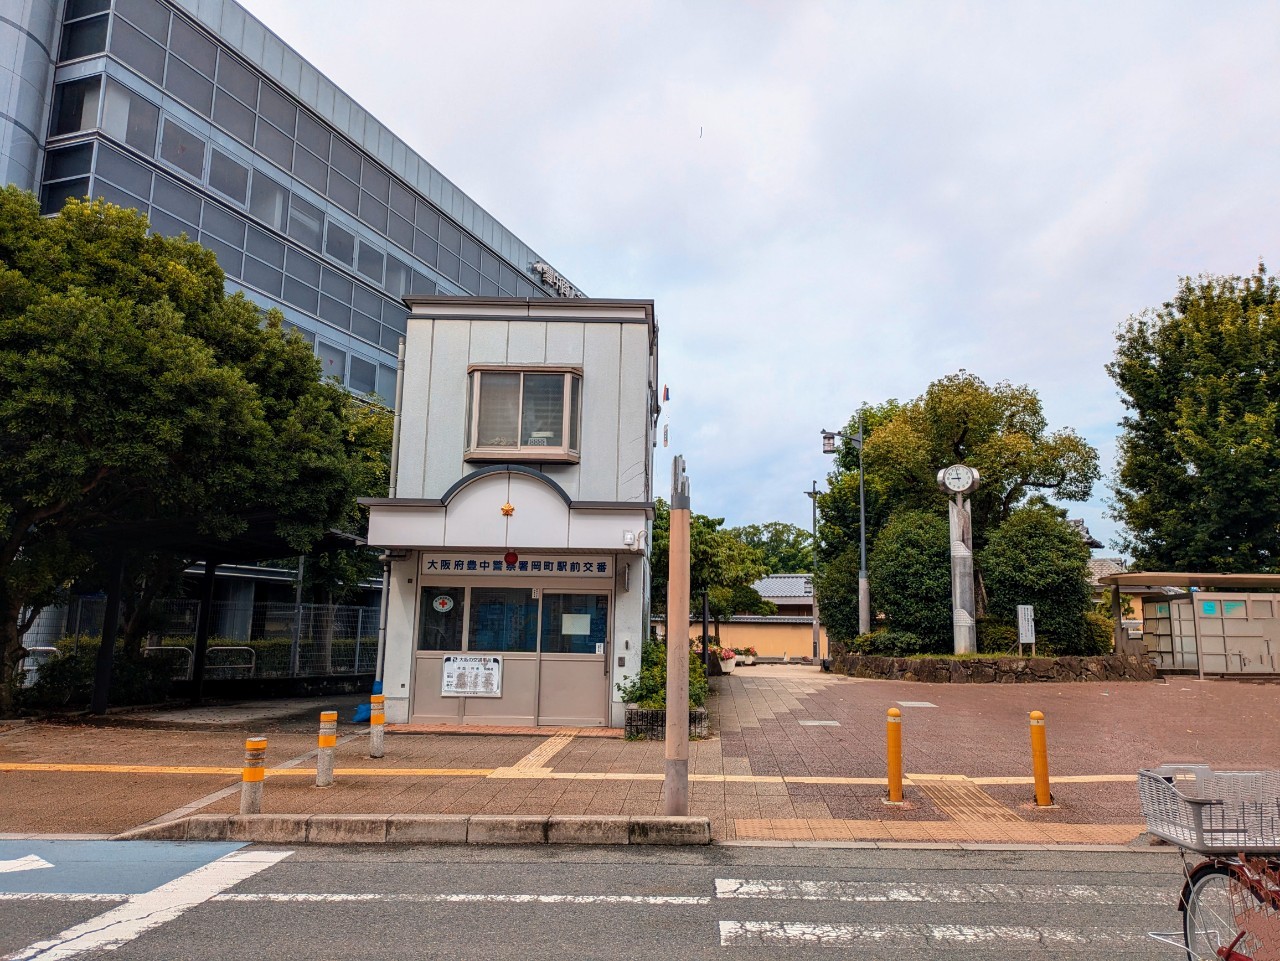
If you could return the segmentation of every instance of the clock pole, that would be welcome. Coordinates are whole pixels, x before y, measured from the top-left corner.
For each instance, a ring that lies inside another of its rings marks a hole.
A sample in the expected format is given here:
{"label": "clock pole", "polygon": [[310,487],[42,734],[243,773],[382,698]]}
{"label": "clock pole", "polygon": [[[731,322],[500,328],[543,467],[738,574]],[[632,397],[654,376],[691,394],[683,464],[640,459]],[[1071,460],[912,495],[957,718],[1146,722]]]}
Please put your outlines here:
{"label": "clock pole", "polygon": [[940,489],[955,496],[949,499],[949,521],[952,569],[953,643],[955,654],[976,653],[976,613],[972,545],[972,515],[970,501],[965,495],[975,491],[979,483],[978,471],[963,465],[954,465],[939,472],[938,479]]}

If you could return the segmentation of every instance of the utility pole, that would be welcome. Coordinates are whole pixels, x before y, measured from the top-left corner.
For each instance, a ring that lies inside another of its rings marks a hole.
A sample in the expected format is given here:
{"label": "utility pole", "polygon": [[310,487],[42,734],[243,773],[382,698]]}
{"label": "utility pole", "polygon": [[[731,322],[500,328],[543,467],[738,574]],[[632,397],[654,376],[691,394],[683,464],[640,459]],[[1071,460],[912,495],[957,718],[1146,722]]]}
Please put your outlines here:
{"label": "utility pole", "polygon": [[858,413],[858,432],[854,441],[858,450],[860,562],[858,581],[858,600],[859,634],[869,634],[871,618],[869,586],[867,571],[866,540],[865,497],[863,461],[863,433],[861,411]]}
{"label": "utility pole", "polygon": [[670,548],[668,574],[667,688],[665,738],[664,813],[669,816],[687,816],[689,811],[689,671],[690,510],[690,487],[682,455],[673,458],[670,518]]}
{"label": "utility pole", "polygon": [[813,568],[811,591],[812,603],[812,637],[813,657],[815,664],[820,664],[820,626],[818,604],[817,585],[819,572],[818,561],[817,507],[818,499],[818,489],[816,480],[814,480],[810,491],[805,492],[812,500],[812,534]]}

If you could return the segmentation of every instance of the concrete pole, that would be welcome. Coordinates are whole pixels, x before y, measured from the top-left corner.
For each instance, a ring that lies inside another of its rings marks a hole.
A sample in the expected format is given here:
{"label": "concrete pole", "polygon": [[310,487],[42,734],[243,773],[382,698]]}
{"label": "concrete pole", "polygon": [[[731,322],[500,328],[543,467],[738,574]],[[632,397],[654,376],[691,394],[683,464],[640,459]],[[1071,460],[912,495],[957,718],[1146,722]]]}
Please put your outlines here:
{"label": "concrete pole", "polygon": [[862,428],[861,412],[858,414],[858,451],[860,562],[858,581],[858,602],[859,634],[868,634],[871,629],[871,606],[867,568],[866,544],[865,489],[864,481],[863,454],[864,435]]}
{"label": "concrete pole", "polygon": [[668,585],[667,678],[665,738],[664,813],[669,816],[687,816],[689,812],[689,644],[688,639],[690,572],[690,502],[689,483],[681,456],[673,458],[673,479],[670,518],[670,545]]}
{"label": "concrete pole", "polygon": [[962,494],[957,494],[954,500],[949,501],[949,514],[952,564],[954,654],[976,653],[976,636],[975,603],[971,530],[971,511]]}
{"label": "concrete pole", "polygon": [[334,782],[334,758],[337,728],[337,711],[325,711],[320,713],[320,723],[317,744],[317,762],[316,787],[330,787]]}
{"label": "concrete pole", "polygon": [[245,750],[244,765],[242,769],[242,786],[240,804],[240,814],[260,814],[263,794],[267,739],[261,735],[252,735],[245,741]]}
{"label": "concrete pole", "polygon": [[817,588],[819,573],[819,566],[817,545],[818,541],[818,491],[816,479],[812,483],[812,490],[807,492],[811,499],[812,505],[812,528],[813,568],[811,596],[812,600],[812,643],[813,657],[815,665],[820,665],[820,622],[818,604],[818,592]]}

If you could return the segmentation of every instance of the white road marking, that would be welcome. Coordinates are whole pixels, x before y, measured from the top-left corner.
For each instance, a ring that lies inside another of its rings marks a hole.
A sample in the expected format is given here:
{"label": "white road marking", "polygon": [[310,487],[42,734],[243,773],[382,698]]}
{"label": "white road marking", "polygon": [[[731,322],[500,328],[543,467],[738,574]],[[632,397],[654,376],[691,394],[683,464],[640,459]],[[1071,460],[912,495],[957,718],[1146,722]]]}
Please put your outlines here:
{"label": "white road marking", "polygon": [[937,947],[961,947],[979,945],[1023,949],[1030,943],[1044,946],[1147,943],[1146,933],[1091,928],[1078,930],[1013,926],[903,924],[893,925],[825,924],[763,921],[719,921],[721,946],[838,945],[876,944],[890,942],[924,942]]}
{"label": "white road marking", "polygon": [[66,902],[85,901],[118,902],[128,901],[131,896],[126,894],[96,893],[29,892],[14,893],[10,892],[0,892],[0,902],[23,901],[62,901]]}
{"label": "white road marking", "polygon": [[536,894],[428,894],[369,892],[316,894],[306,893],[237,893],[215,895],[212,900],[222,902],[299,902],[318,903],[341,902],[399,902],[422,903],[595,904],[679,905],[710,905],[714,899],[704,896],[580,895]]}
{"label": "white road marking", "polygon": [[8,956],[7,961],[59,961],[87,951],[115,949],[149,930],[175,918],[192,908],[286,858],[294,852],[236,851],[145,893],[131,896],[125,903],[96,917],[67,929],[52,938],[34,943],[22,951]]}
{"label": "white road marking", "polygon": [[36,855],[32,854],[21,858],[10,860],[0,860],[0,873],[7,873],[54,867],[51,863]]}
{"label": "white road marking", "polygon": [[715,879],[715,890],[717,899],[756,899],[879,902],[992,903],[1125,904],[1147,905],[1165,903],[1169,898],[1169,892],[1163,888],[1143,887],[1069,885],[944,884],[828,881]]}

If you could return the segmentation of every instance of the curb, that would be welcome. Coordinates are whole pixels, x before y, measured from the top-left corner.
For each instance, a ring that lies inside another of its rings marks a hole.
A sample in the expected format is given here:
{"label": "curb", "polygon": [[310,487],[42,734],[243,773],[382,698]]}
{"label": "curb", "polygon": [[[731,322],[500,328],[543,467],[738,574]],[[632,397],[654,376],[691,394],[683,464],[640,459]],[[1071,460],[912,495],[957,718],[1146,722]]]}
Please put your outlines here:
{"label": "curb", "polygon": [[469,844],[708,845],[712,842],[710,819],[700,817],[460,815],[196,815],[134,829],[115,836],[113,840],[231,841],[288,844],[366,844],[370,843]]}

